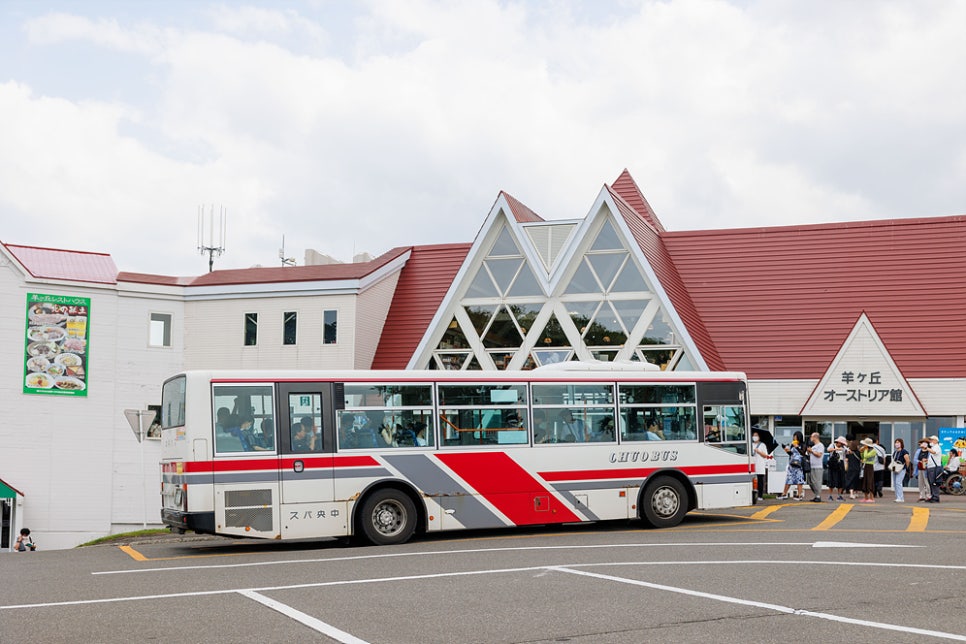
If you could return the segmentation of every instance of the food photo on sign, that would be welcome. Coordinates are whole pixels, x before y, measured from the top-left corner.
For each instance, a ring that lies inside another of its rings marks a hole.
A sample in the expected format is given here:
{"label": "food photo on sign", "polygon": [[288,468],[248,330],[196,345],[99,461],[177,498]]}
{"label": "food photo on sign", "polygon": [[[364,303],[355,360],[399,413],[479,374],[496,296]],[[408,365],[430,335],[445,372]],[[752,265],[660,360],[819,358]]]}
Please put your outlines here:
{"label": "food photo on sign", "polygon": [[27,307],[25,343],[24,393],[86,396],[87,386],[87,363],[89,336],[90,298],[39,294],[27,294]]}

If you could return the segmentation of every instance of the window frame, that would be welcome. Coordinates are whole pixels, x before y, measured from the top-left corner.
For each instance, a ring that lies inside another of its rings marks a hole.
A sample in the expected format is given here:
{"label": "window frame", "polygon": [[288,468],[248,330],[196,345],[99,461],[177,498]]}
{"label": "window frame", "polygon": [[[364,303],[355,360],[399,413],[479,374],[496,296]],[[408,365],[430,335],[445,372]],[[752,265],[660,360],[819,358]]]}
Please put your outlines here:
{"label": "window frame", "polygon": [[[148,341],[148,346],[154,348],[170,348],[172,344],[173,313],[157,312],[149,312]],[[159,344],[154,342],[154,324],[159,321],[162,325],[161,330],[161,343]]]}
{"label": "window frame", "polygon": [[[338,344],[338,325],[339,309],[323,309],[322,314],[322,346]],[[333,318],[331,323],[326,321],[331,313]],[[328,327],[331,325],[331,335]]]}
{"label": "window frame", "polygon": [[258,346],[258,312],[245,312],[243,320],[243,346]]}
{"label": "window frame", "polygon": [[282,314],[282,342],[283,346],[292,346],[297,345],[298,327],[298,311],[284,311]]}

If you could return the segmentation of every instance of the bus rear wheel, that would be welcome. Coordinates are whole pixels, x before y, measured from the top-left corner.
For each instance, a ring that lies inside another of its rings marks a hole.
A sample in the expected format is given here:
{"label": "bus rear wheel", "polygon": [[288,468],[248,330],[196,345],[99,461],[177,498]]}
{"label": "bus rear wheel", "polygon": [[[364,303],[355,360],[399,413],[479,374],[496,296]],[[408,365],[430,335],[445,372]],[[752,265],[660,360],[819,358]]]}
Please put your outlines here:
{"label": "bus rear wheel", "polygon": [[362,507],[360,519],[363,534],[373,545],[388,545],[404,543],[412,536],[416,527],[416,509],[412,500],[404,493],[395,489],[382,489],[374,492],[367,497]]}
{"label": "bus rear wheel", "polygon": [[676,479],[668,476],[661,476],[648,483],[643,493],[640,506],[643,519],[652,526],[656,528],[668,528],[680,524],[688,510],[686,491],[682,483]]}

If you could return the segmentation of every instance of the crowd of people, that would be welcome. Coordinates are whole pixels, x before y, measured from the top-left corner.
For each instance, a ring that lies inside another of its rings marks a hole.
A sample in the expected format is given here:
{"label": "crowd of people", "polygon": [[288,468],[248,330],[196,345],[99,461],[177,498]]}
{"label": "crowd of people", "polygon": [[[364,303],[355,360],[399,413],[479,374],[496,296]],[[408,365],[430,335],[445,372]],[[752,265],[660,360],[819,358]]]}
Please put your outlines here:
{"label": "crowd of people", "polygon": [[[910,480],[917,481],[919,502],[940,503],[940,487],[945,477],[958,473],[961,461],[958,449],[952,448],[944,467],[938,435],[920,439],[914,454],[907,450],[903,439],[896,438],[891,454],[875,439],[868,437],[858,440],[854,435],[838,436],[826,447],[818,433],[812,433],[807,443],[801,431],[796,431],[790,444],[781,447],[788,456],[784,488],[778,499],[805,501],[804,485],[808,483],[812,502],[823,502],[823,483],[827,473],[828,501],[857,500],[861,503],[875,503],[877,498],[882,498],[886,482],[890,483],[897,503],[905,502],[904,487]],[[774,455],[755,430],[752,436],[752,453],[754,458],[759,496],[767,489],[766,476]],[[797,494],[789,494],[794,489]]]}

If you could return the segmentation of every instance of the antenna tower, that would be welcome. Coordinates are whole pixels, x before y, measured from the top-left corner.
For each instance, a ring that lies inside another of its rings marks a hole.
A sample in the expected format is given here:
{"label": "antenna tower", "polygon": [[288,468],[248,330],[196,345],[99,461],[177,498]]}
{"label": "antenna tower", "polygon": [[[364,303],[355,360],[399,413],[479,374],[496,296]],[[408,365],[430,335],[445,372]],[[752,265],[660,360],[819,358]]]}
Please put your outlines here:
{"label": "antenna tower", "polygon": [[[198,249],[201,255],[208,254],[209,272],[213,270],[214,257],[224,254],[227,225],[227,212],[224,206],[220,206],[218,215],[217,228],[216,228],[214,206],[212,205],[206,215],[204,206],[199,206],[198,213]],[[216,233],[218,238],[216,243]]]}
{"label": "antenna tower", "polygon": [[282,266],[296,266],[296,259],[292,257],[286,257],[285,252],[285,237],[283,233],[281,247],[279,250],[279,258]]}

